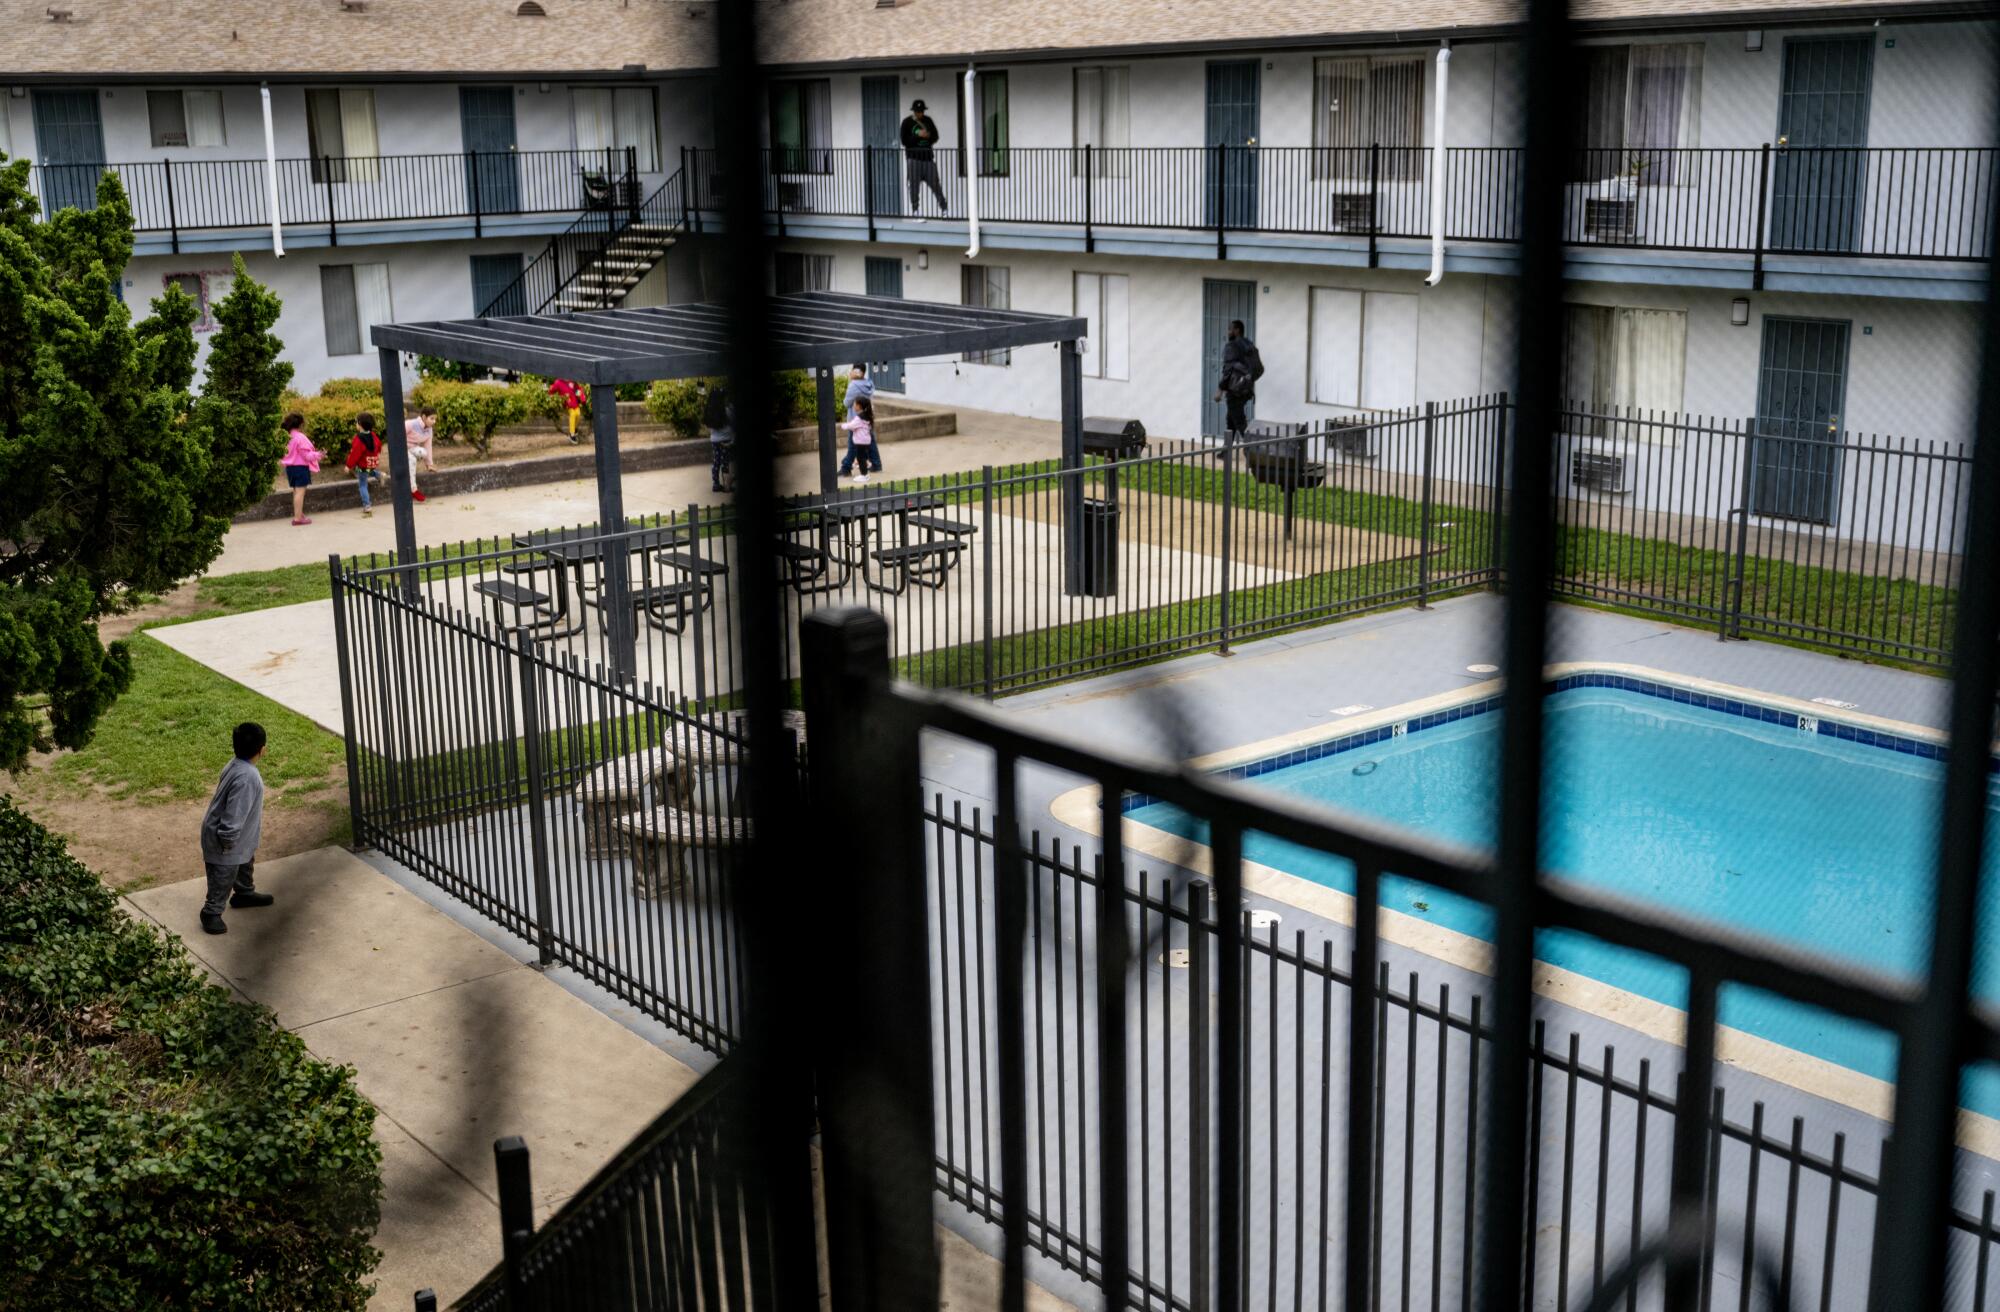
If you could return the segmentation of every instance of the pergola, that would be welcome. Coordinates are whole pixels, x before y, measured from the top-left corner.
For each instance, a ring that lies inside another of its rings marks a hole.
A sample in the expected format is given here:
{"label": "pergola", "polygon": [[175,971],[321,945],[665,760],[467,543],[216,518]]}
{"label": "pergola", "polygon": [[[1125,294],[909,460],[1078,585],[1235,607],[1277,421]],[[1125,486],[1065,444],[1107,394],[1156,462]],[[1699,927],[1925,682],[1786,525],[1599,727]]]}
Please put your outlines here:
{"label": "pergola", "polygon": [[[606,534],[625,527],[615,391],[616,384],[721,375],[730,369],[727,306],[704,304],[377,325],[371,332],[380,360],[398,559],[418,560],[398,352],[420,353],[477,366],[565,378],[590,387],[600,525]],[[836,489],[834,370],[856,362],[874,363],[1059,343],[1063,468],[1079,468],[1083,464],[1080,341],[1087,329],[1083,318],[818,291],[774,296],[769,303],[769,336],[761,345],[762,362],[771,370],[810,369],[817,385],[820,485],[828,495]],[[614,658],[627,669],[636,635],[624,599],[629,593],[628,563],[622,553],[607,552],[602,560]],[[1083,483],[1075,478],[1062,480],[1066,576],[1071,592],[1080,588],[1083,536]],[[416,573],[410,572],[405,587],[416,590]]]}

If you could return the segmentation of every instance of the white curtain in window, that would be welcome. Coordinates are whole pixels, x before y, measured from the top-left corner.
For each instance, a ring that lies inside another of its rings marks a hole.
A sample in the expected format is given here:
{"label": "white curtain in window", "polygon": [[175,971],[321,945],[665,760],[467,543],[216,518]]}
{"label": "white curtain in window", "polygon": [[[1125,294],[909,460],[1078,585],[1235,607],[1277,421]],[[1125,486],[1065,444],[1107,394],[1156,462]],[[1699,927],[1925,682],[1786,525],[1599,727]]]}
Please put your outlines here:
{"label": "white curtain in window", "polygon": [[1691,176],[1689,169],[1671,151],[1698,147],[1703,46],[1691,44],[1632,45],[1630,48],[1625,145],[1629,155],[1646,162],[1639,174],[1640,185],[1672,185]]}
{"label": "white curtain in window", "polygon": [[1680,311],[1622,308],[1616,312],[1613,341],[1615,363],[1612,402],[1618,406],[1644,411],[1678,412],[1682,406],[1685,359],[1686,314]]}
{"label": "white curtain in window", "polygon": [[1418,298],[1415,294],[1370,292],[1364,296],[1361,368],[1361,406],[1370,409],[1402,409],[1415,405],[1418,320]]}
{"label": "white curtain in window", "polygon": [[368,332],[375,325],[393,322],[389,280],[389,268],[385,262],[353,265],[354,295],[361,348],[364,352],[374,347]]}
{"label": "white curtain in window", "polygon": [[653,90],[645,87],[620,87],[614,91],[614,110],[616,143],[622,153],[627,147],[633,151],[638,171],[648,173],[659,172],[659,156]]}
{"label": "white curtain in window", "polygon": [[347,182],[372,183],[379,181],[379,150],[372,90],[364,88],[341,88],[339,95],[340,119],[344,152],[349,160],[346,170]]}
{"label": "white curtain in window", "polygon": [[832,255],[807,255],[805,259],[805,290],[814,291],[832,291],[834,262]]}
{"label": "white curtain in window", "polygon": [[575,148],[586,155],[582,165],[585,169],[604,168],[605,152],[615,149],[617,138],[614,94],[611,88],[573,88],[571,93]]}
{"label": "white curtain in window", "polygon": [[216,90],[190,90],[183,93],[183,99],[188,145],[193,148],[219,148],[226,145],[221,92]]}
{"label": "white curtain in window", "polygon": [[1086,67],[1075,70],[1075,110],[1074,139],[1077,147],[1094,147],[1093,170],[1098,177],[1124,177],[1129,175],[1130,120],[1129,70],[1122,67]]}
{"label": "white curtain in window", "polygon": [[1309,352],[1309,400],[1322,404],[1355,407],[1360,404],[1360,361],[1362,318],[1362,295],[1358,292],[1326,288],[1313,288],[1310,295]]}
{"label": "white curtain in window", "polygon": [[1384,148],[1379,164],[1382,178],[1395,179],[1421,176],[1422,162],[1414,148],[1422,147],[1424,60],[1414,58],[1372,59],[1361,57],[1317,58],[1314,65],[1314,116],[1315,176],[1360,179],[1368,177],[1370,147],[1378,144]]}

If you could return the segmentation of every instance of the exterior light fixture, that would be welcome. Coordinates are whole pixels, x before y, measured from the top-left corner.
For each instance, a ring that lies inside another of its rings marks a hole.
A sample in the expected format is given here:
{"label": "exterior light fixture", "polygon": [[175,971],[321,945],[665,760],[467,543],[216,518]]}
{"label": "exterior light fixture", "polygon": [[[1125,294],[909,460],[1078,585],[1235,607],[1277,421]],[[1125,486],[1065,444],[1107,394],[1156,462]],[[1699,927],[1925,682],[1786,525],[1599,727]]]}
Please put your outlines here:
{"label": "exterior light fixture", "polygon": [[921,249],[916,253],[917,268],[927,270],[929,266],[929,257],[927,249]]}
{"label": "exterior light fixture", "polygon": [[1731,305],[1731,323],[1735,326],[1747,326],[1750,319],[1750,307],[1748,299],[1739,297],[1732,300]]}

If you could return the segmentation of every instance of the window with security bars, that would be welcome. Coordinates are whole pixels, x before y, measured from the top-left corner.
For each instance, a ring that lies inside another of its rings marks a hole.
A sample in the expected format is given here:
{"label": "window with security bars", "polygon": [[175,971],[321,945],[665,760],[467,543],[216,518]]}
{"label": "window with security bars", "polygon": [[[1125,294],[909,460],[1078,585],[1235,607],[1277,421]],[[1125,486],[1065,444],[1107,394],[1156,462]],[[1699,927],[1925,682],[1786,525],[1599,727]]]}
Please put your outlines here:
{"label": "window with security bars", "polygon": [[[993,309],[1010,309],[1010,271],[1007,267],[967,264],[961,267],[961,304],[970,307]],[[1011,349],[1002,349],[968,352],[963,358],[966,363],[984,364],[1004,366],[1011,364]]]}
{"label": "window with security bars", "polygon": [[1420,149],[1424,144],[1424,58],[1331,57],[1314,60],[1313,160],[1315,177],[1367,181],[1372,164],[1381,180],[1408,180],[1422,177],[1424,167]]}

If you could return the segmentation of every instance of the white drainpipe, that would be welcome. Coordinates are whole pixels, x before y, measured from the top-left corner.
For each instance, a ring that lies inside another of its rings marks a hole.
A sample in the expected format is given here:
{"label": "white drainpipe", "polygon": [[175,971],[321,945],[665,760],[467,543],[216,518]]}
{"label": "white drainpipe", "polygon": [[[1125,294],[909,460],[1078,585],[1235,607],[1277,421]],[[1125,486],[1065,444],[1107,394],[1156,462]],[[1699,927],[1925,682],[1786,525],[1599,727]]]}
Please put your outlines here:
{"label": "white drainpipe", "polygon": [[276,167],[275,138],[269,84],[260,84],[267,171],[267,201],[270,218],[272,249],[277,259],[285,256],[282,240],[282,228]]}
{"label": "white drainpipe", "polygon": [[1434,129],[1432,134],[1431,213],[1432,267],[1425,285],[1434,287],[1440,283],[1444,275],[1445,192],[1444,179],[1446,118],[1448,87],[1448,74],[1451,52],[1448,43],[1440,46],[1436,59]]}
{"label": "white drainpipe", "polygon": [[965,137],[970,158],[965,161],[966,166],[969,231],[969,246],[966,252],[967,258],[976,258],[980,253],[980,224],[978,208],[978,185],[981,157],[980,122],[975,111],[976,99],[976,67],[969,64],[965,75],[962,111],[966,128]]}

